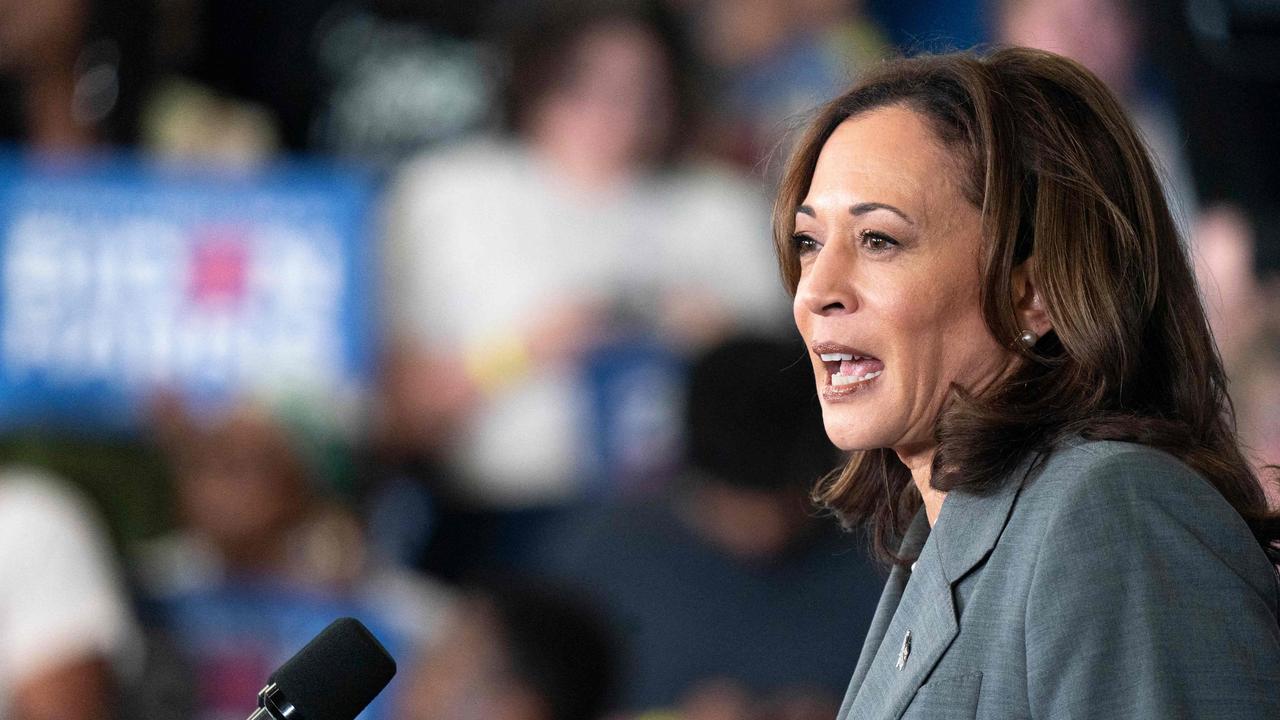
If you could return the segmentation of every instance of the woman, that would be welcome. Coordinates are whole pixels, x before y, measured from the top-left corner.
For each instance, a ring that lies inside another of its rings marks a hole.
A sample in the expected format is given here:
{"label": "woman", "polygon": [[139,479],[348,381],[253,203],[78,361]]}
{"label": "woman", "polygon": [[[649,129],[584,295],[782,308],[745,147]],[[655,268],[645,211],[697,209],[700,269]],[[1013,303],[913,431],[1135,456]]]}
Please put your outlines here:
{"label": "woman", "polygon": [[[675,346],[710,342],[738,324],[784,321],[785,311],[769,278],[774,271],[762,237],[768,220],[747,182],[685,159],[676,127],[686,126],[690,114],[683,90],[684,50],[669,13],[659,2],[531,2],[529,20],[513,29],[510,44],[510,137],[478,138],[416,158],[401,173],[390,197],[384,263],[391,334],[402,347],[389,374],[387,427],[401,444],[438,450],[459,478],[451,489],[471,504],[511,510],[560,503],[585,491],[596,470],[582,460],[591,456],[589,369],[599,349],[626,333],[658,335]],[[646,466],[635,460],[641,477],[664,455],[656,451]]]}
{"label": "woman", "polygon": [[852,460],[819,487],[818,498],[851,523],[867,523],[879,552],[895,560],[840,718],[954,717],[1109,718],[1280,718],[1280,628],[1277,621],[1279,523],[1235,441],[1221,368],[1187,262],[1146,149],[1103,83],[1071,60],[1032,50],[1010,48],[982,57],[960,54],[888,62],[819,112],[789,165],[775,211],[776,242],[799,329],[809,347],[827,432]]}

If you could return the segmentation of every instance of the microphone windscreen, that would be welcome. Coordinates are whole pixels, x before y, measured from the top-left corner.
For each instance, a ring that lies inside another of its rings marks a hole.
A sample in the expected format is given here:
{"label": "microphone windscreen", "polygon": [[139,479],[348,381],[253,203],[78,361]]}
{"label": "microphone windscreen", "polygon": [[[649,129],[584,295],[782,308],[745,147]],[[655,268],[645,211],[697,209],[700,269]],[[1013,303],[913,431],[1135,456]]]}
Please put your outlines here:
{"label": "microphone windscreen", "polygon": [[332,623],[271,675],[270,681],[278,686],[284,698],[293,705],[304,720],[353,720],[389,682],[396,672],[395,661],[366,627],[355,618],[340,618]]}

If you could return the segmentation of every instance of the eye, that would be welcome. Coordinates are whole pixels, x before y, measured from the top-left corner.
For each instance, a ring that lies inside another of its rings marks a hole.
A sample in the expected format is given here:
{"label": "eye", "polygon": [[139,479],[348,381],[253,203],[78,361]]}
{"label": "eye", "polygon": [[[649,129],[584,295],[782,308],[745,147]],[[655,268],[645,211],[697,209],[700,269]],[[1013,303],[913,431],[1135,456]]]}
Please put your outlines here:
{"label": "eye", "polygon": [[818,241],[811,236],[803,233],[797,233],[792,236],[792,244],[798,256],[802,256],[807,255],[817,251],[819,247]]}
{"label": "eye", "polygon": [[864,230],[858,233],[859,243],[873,254],[877,254],[887,252],[900,245],[899,243],[891,237],[881,232],[872,230]]}

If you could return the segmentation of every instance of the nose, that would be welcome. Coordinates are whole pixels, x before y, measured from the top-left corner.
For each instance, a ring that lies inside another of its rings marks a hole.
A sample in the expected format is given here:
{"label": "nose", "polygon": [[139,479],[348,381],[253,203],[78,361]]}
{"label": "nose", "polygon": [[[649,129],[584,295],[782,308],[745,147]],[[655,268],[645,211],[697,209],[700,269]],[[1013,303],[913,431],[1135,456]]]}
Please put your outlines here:
{"label": "nose", "polygon": [[830,246],[818,253],[808,271],[803,274],[797,287],[796,300],[797,306],[815,315],[833,316],[851,313],[857,309],[858,302],[852,265]]}

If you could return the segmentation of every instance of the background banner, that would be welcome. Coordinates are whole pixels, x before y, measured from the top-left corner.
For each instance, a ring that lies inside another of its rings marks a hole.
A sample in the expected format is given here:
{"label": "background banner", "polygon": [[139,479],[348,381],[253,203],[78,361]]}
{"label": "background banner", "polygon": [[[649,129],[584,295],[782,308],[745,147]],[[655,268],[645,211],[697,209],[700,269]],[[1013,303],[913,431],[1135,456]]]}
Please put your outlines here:
{"label": "background banner", "polygon": [[369,221],[373,190],[371,179],[353,170],[317,163],[297,164],[241,173],[200,172],[117,157],[59,162],[0,152],[0,427],[71,424],[83,430],[126,430],[136,424],[149,396],[160,390],[179,392],[198,405],[218,404],[239,394],[338,399],[352,397],[369,378],[374,342]]}

